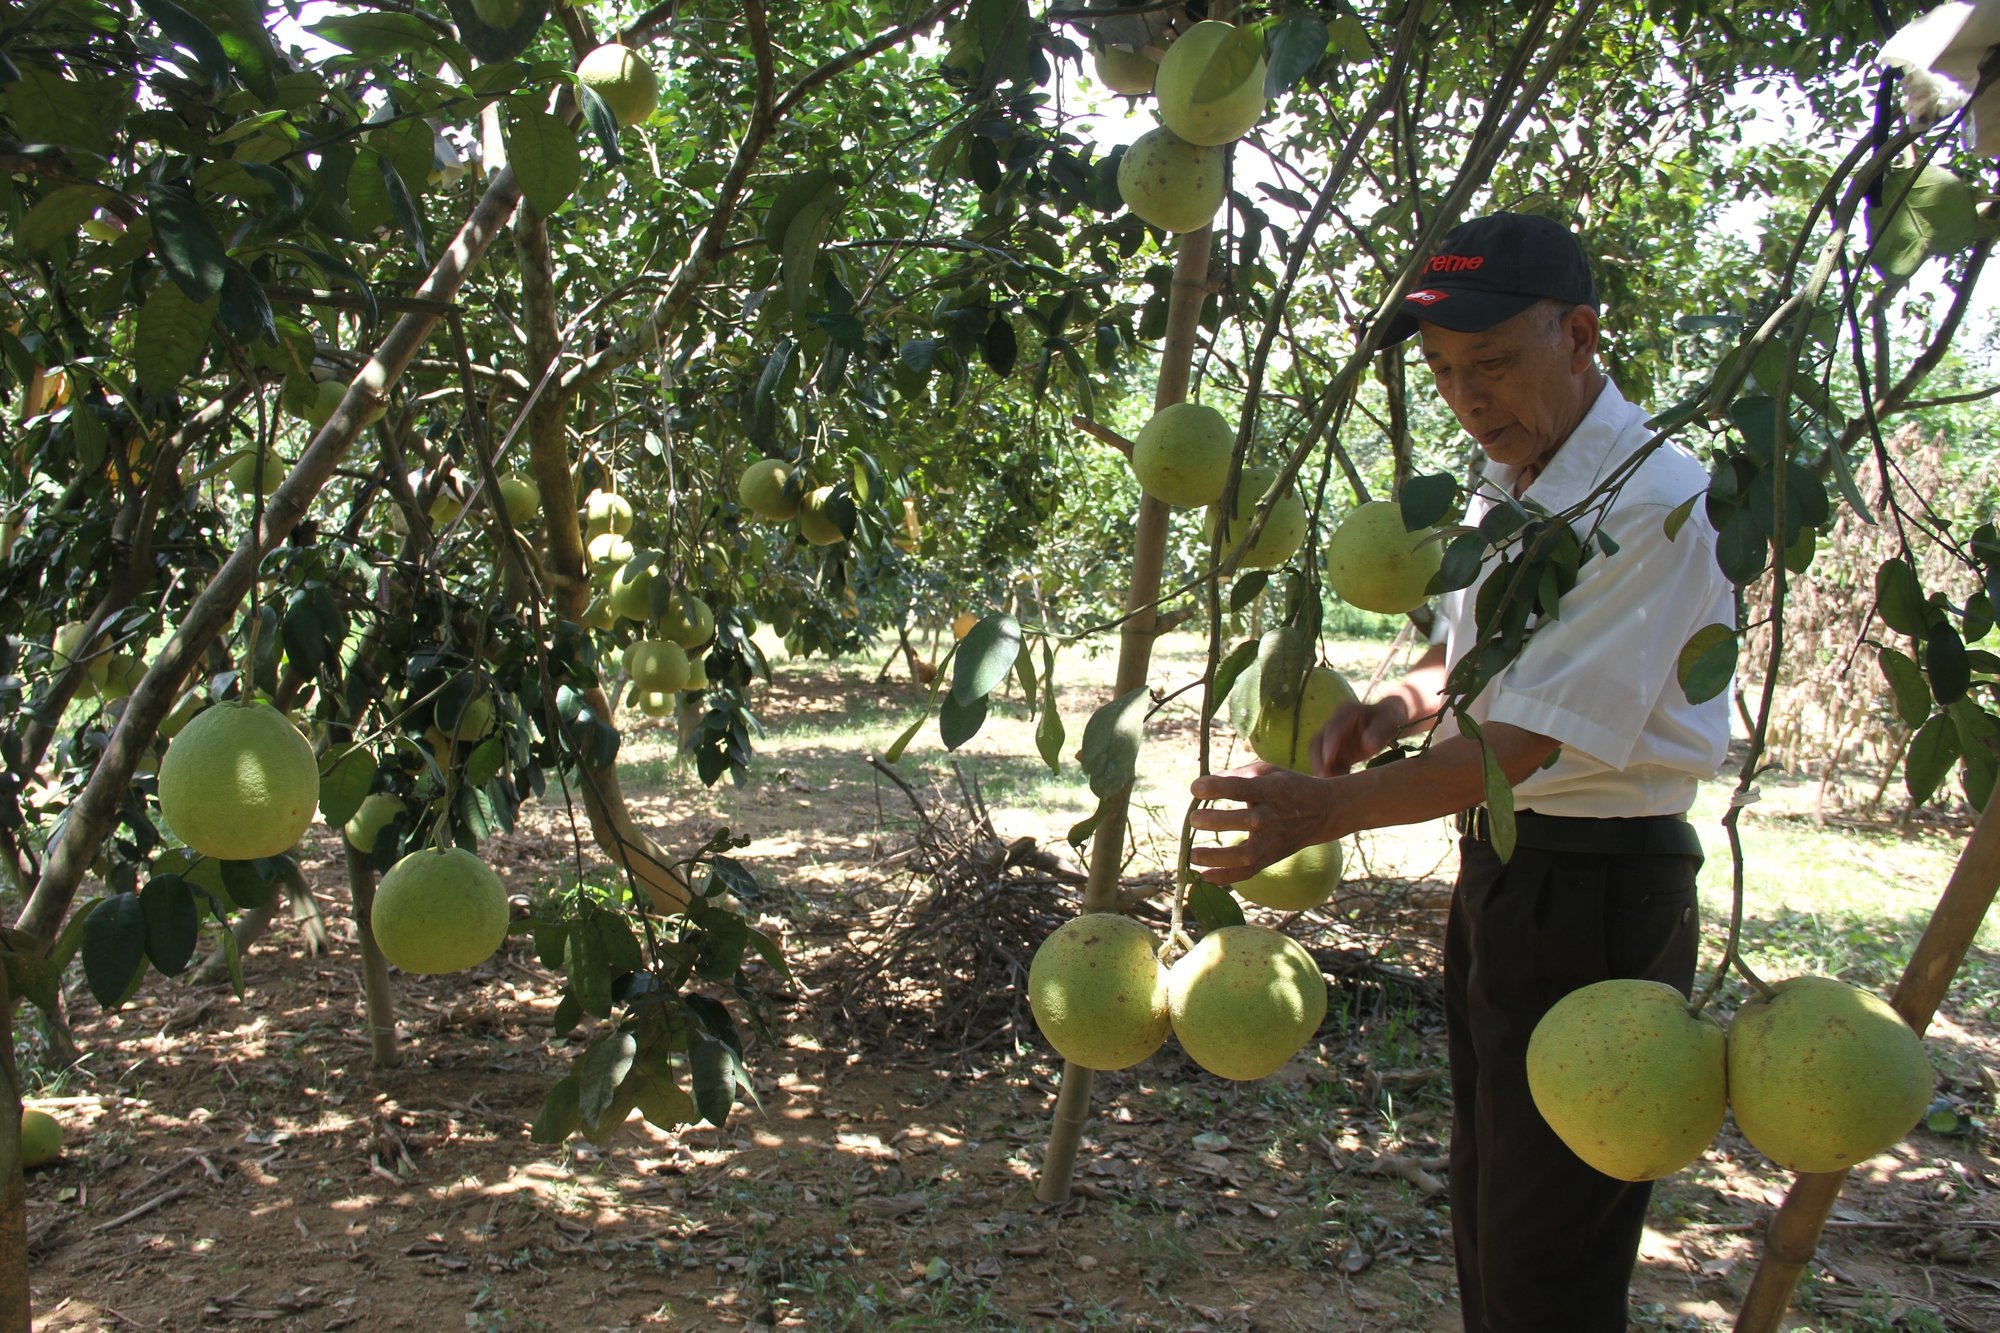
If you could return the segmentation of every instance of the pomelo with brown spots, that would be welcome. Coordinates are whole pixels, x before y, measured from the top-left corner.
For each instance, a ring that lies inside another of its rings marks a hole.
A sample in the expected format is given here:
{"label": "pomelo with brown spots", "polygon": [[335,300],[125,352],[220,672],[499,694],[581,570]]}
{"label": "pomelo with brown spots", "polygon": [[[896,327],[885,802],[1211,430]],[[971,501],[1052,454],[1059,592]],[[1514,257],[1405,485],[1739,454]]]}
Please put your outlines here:
{"label": "pomelo with brown spots", "polygon": [[1289,936],[1264,926],[1226,926],[1207,935],[1169,970],[1169,1009],[1173,1031],[1188,1055],[1206,1071],[1234,1080],[1257,1080],[1279,1069],[1311,1039],[1326,1013],[1327,993],[1324,978],[1311,954]]}
{"label": "pomelo with brown spots", "polygon": [[1726,1091],[1724,1033],[1714,1022],[1691,1014],[1684,996],[1668,984],[1640,979],[1611,979],[1583,987],[1560,999],[1543,1017],[1530,1037],[1526,1059],[1529,1092],[1550,1127],[1577,1156],[1602,1173],[1626,1181],[1654,1180],[1674,1173],[1696,1160],[1713,1140],[1723,1121]]}
{"label": "pomelo with brown spots", "polygon": [[1117,1070],[1139,1063],[1163,1044],[1169,1028],[1167,974],[1156,956],[1157,941],[1151,930],[1133,919],[1110,913],[1086,913],[1066,923],[1043,940],[1030,965],[1029,988],[1031,1011],[1042,1034],[1065,1060],[1096,1070]]}

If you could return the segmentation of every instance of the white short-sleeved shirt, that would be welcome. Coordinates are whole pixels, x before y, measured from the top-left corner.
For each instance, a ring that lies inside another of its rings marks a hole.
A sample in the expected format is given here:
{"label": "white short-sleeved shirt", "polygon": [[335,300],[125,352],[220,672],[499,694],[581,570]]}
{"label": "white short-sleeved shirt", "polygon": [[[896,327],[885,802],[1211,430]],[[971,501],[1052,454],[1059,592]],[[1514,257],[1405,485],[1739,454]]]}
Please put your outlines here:
{"label": "white short-sleeved shirt", "polygon": [[[1669,440],[1649,454],[1611,502],[1601,525],[1617,546],[1614,555],[1597,550],[1581,566],[1576,584],[1560,601],[1558,618],[1538,617],[1520,655],[1468,707],[1475,720],[1507,723],[1553,738],[1563,747],[1553,765],[1529,775],[1515,789],[1515,806],[1557,816],[1620,817],[1682,813],[1690,807],[1700,781],[1713,777],[1726,758],[1732,692],[1692,705],[1678,682],[1677,659],[1690,636],[1709,623],[1735,624],[1734,590],[1715,560],[1716,535],[1700,503],[1672,539],[1664,528],[1670,513],[1709,484],[1704,466],[1686,449]],[[1644,414],[1607,381],[1592,409],[1523,494],[1553,514],[1573,508],[1654,436]],[[1491,559],[1479,582],[1442,598],[1439,619],[1450,665],[1455,665],[1475,640],[1474,610],[1478,588],[1494,567]],[[1474,526],[1510,488],[1517,469],[1488,463],[1463,521]],[[1436,728],[1438,740],[1458,733],[1456,721],[1448,712]],[[1587,543],[1594,508],[1572,524]]]}

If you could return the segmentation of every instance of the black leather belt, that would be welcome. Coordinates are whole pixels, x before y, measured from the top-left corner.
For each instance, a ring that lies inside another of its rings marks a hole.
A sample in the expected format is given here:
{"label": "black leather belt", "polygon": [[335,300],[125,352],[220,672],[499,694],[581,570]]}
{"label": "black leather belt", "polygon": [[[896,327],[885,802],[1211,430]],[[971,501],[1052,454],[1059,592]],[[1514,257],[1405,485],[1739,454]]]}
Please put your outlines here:
{"label": "black leather belt", "polygon": [[[1516,848],[1582,855],[1704,855],[1699,835],[1682,814],[1623,818],[1556,817],[1529,810],[1515,811]],[[1485,806],[1479,806],[1454,816],[1455,827],[1463,838],[1481,843],[1491,843],[1491,813]]]}

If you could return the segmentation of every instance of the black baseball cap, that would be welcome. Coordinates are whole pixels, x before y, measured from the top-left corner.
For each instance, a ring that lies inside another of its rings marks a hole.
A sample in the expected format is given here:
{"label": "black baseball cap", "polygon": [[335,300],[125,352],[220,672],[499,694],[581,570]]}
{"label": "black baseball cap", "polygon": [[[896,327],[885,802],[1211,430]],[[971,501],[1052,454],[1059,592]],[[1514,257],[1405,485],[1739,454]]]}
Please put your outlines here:
{"label": "black baseball cap", "polygon": [[1397,343],[1416,332],[1419,320],[1462,332],[1480,332],[1514,317],[1542,299],[1554,299],[1595,308],[1599,303],[1596,286],[1580,243],[1567,226],[1543,215],[1500,212],[1465,221],[1448,233],[1428,261],[1418,287],[1409,293],[1388,323],[1385,345]]}

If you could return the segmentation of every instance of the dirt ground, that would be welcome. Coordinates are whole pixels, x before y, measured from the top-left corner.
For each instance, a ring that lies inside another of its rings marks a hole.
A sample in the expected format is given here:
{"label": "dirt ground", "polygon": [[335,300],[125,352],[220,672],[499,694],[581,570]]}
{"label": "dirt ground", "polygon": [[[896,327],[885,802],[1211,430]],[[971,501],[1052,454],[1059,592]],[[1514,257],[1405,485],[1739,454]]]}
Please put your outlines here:
{"label": "dirt ground", "polygon": [[[1172,1045],[1135,1070],[1100,1076],[1069,1202],[1046,1206],[1034,1197],[1060,1069],[1010,994],[946,997],[933,1028],[909,983],[850,984],[928,901],[910,869],[917,832],[906,798],[854,761],[780,771],[734,797],[672,775],[644,804],[672,846],[688,846],[724,819],[756,840],[743,852],[769,890],[747,906],[754,922],[783,941],[795,978],[759,977],[780,1015],[774,1039],[749,1052],[761,1107],[739,1106],[726,1125],[660,1133],[637,1121],[603,1148],[530,1144],[527,1123],[569,1059],[547,1030],[560,986],[520,939],[472,974],[400,979],[404,1064],[371,1071],[338,849],[322,832],[302,862],[334,939],[331,954],[313,957],[289,919],[245,957],[246,994],[151,977],[131,1005],[107,1016],[77,987],[70,1001],[85,1064],[39,1104],[65,1120],[69,1144],[60,1163],[29,1178],[36,1327],[47,1330],[246,1328],[278,1330],[1061,1329],[1438,1331],[1458,1328],[1441,1172],[1448,1117],[1433,958],[1444,888],[1434,876],[1374,882],[1363,909],[1307,915],[1291,926],[1329,971],[1333,1008],[1315,1043],[1271,1080],[1233,1085],[1196,1070]],[[2000,1329],[2000,1166],[1990,1120],[1973,1134],[1917,1133],[1853,1174],[1787,1328],[1816,1330]],[[1728,1127],[1701,1162],[1660,1185],[1635,1294],[1635,1328],[1726,1329],[1758,1260],[1762,1226],[1789,1183]],[[1931,1035],[1964,1078],[1943,1091],[1990,1112],[2000,1049],[1994,1014],[1945,1009]],[[570,854],[569,828],[543,809],[491,850],[496,865],[520,893]],[[1070,895],[1058,869],[1017,872],[989,920],[1030,922]],[[789,675],[762,709],[772,733],[827,702],[829,684]],[[958,792],[920,786],[918,796],[954,838],[978,840]],[[950,931],[923,929],[907,939],[918,961]]]}

